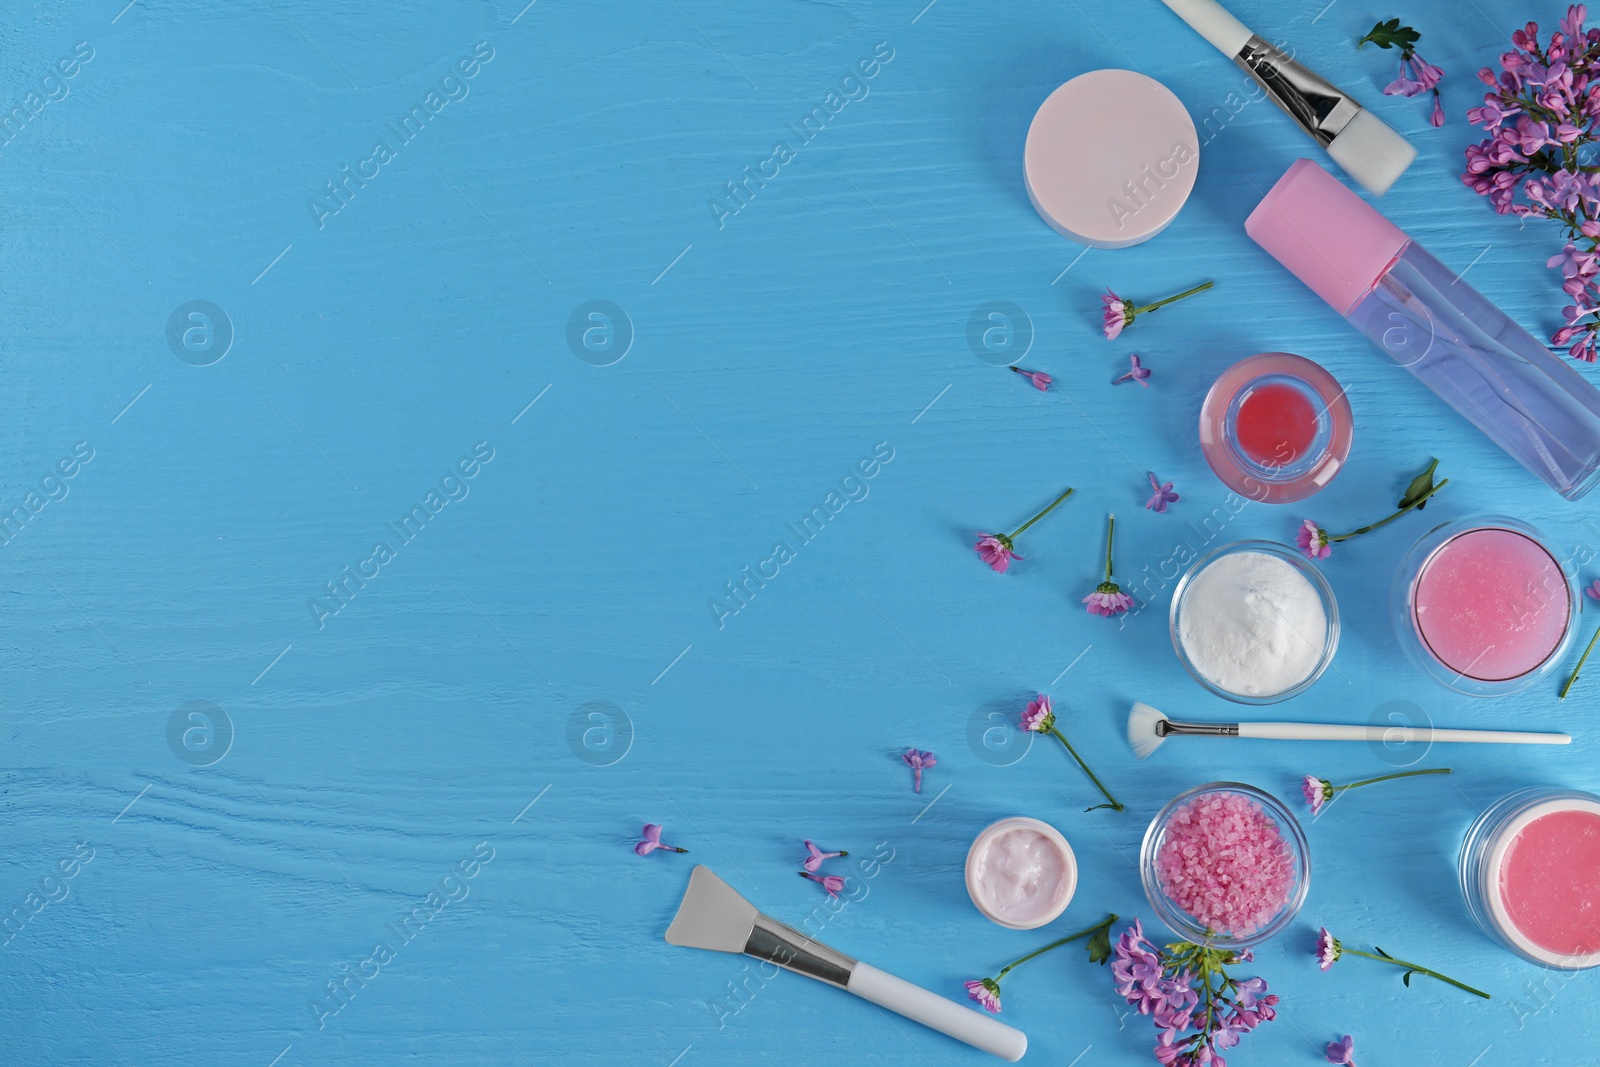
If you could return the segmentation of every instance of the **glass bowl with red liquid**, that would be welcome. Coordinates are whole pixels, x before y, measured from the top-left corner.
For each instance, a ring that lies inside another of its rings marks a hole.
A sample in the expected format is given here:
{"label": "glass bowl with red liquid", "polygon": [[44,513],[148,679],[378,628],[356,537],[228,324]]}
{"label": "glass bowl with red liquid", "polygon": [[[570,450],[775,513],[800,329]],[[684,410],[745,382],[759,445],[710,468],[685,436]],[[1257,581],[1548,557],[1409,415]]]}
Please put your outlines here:
{"label": "glass bowl with red liquid", "polygon": [[1353,416],[1342,386],[1318,364],[1291,353],[1272,352],[1253,355],[1227,369],[1213,384],[1202,405],[1199,430],[1202,453],[1222,482],[1249,500],[1270,503],[1291,502],[1309,497],[1327,485],[1346,463],[1353,439]]}

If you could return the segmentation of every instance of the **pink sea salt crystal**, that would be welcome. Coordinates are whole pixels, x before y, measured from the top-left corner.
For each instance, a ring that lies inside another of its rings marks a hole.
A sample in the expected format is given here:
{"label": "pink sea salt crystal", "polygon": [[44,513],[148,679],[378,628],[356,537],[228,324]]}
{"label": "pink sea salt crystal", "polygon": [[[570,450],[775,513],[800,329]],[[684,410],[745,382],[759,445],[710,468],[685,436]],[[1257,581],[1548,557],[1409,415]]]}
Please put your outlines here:
{"label": "pink sea salt crystal", "polygon": [[1200,795],[1172,812],[1156,860],[1156,871],[1162,890],[1176,905],[1208,929],[1232,937],[1249,936],[1278,914],[1292,895],[1296,866],[1292,849],[1275,821],[1251,798],[1235,793]]}

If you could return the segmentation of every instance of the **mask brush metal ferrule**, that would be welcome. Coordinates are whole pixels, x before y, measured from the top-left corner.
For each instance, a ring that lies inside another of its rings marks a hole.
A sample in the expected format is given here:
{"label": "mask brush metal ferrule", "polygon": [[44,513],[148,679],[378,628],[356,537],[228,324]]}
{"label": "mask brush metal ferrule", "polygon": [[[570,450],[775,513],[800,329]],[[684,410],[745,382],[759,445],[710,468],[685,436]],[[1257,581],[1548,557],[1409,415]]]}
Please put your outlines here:
{"label": "mask brush metal ferrule", "polygon": [[857,960],[815,940],[787,925],[764,914],[758,914],[743,952],[747,955],[770,962],[793,972],[813,978],[845,990]]}
{"label": "mask brush metal ferrule", "polygon": [[1280,49],[1257,36],[1252,36],[1235,58],[1235,62],[1258,81],[1280,107],[1292,117],[1325,149],[1362,108],[1356,101],[1322,78],[1304,67]]}

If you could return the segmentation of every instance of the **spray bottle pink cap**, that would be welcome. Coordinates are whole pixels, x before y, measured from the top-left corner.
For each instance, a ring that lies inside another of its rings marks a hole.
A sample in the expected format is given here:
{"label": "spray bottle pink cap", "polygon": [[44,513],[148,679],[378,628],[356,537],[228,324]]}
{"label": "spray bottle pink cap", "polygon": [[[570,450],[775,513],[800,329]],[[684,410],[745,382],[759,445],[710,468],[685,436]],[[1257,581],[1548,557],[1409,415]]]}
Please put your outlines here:
{"label": "spray bottle pink cap", "polygon": [[1410,240],[1407,235],[1311,159],[1300,159],[1283,175],[1246,220],[1245,229],[1256,242],[1343,316],[1368,292]]}

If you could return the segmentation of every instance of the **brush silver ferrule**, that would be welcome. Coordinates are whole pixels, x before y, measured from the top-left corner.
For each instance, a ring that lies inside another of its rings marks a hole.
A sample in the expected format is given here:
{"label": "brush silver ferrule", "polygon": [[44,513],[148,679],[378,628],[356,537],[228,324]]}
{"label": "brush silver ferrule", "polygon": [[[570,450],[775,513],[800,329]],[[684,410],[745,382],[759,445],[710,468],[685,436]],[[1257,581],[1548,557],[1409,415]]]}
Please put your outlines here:
{"label": "brush silver ferrule", "polygon": [[1156,734],[1161,737],[1176,735],[1230,737],[1237,737],[1239,733],[1239,723],[1192,723],[1166,719],[1162,719],[1156,725]]}
{"label": "brush silver ferrule", "polygon": [[764,914],[758,914],[744,949],[744,954],[773,963],[788,970],[810,977],[842,989],[847,989],[851,973],[857,961],[830,947],[815,941],[799,931]]}
{"label": "brush silver ferrule", "polygon": [[1290,115],[1324,148],[1331,143],[1362,108],[1356,101],[1319,76],[1304,67],[1277,47],[1253,35],[1235,58],[1235,62],[1253,76],[1267,91],[1278,105]]}

